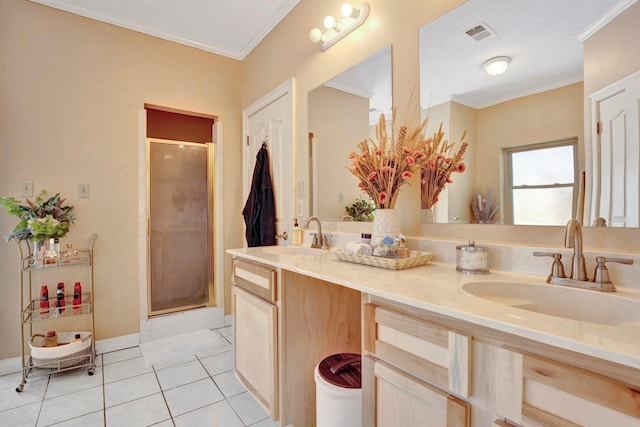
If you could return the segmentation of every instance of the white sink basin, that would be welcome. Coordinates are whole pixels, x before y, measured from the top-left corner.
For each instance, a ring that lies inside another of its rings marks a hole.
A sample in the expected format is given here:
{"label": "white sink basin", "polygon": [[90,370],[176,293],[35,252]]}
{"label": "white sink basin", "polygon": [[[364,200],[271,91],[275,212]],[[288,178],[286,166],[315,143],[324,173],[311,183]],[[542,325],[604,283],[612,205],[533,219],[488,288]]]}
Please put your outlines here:
{"label": "white sink basin", "polygon": [[326,253],[327,251],[320,249],[313,248],[305,246],[269,246],[262,249],[265,253],[284,256],[311,256],[322,255]]}
{"label": "white sink basin", "polygon": [[617,326],[630,323],[640,323],[640,300],[627,298],[611,293],[563,287],[557,285],[510,282],[472,282],[461,286],[465,291],[472,295],[497,303],[535,312],[563,318],[599,324]]}

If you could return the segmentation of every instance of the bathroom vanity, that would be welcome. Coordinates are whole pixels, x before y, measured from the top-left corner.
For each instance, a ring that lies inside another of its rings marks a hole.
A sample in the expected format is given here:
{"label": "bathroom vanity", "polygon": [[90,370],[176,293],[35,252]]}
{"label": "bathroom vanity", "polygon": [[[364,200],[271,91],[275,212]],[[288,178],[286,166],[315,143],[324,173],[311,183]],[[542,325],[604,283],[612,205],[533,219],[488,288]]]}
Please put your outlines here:
{"label": "bathroom vanity", "polygon": [[[543,277],[499,271],[477,277],[456,272],[454,265],[433,263],[420,267],[397,271],[339,262],[331,252],[299,247],[271,247],[228,250],[234,257],[233,305],[236,333],[236,374],[281,426],[310,426],[315,424],[315,399],[314,366],[327,355],[340,352],[363,353],[363,414],[365,426],[423,425],[436,426],[562,426],[593,425],[639,426],[640,420],[640,314],[591,318],[590,301],[579,298],[590,290],[572,289],[557,298],[576,298],[585,309],[544,315],[545,307],[511,294],[503,299],[488,290],[496,283],[527,290],[551,298]],[[632,311],[640,304],[640,291],[621,289],[603,307],[615,307],[617,312]]]}

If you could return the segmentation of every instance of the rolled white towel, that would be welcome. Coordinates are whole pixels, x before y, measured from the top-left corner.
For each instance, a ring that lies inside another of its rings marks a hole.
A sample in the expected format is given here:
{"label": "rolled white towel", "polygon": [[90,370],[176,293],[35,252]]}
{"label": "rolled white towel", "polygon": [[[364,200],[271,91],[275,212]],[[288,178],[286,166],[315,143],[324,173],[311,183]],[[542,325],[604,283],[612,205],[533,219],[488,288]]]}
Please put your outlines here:
{"label": "rolled white towel", "polygon": [[347,253],[355,255],[367,255],[372,256],[372,249],[370,245],[364,242],[354,241],[355,242],[350,242],[346,244],[345,249]]}

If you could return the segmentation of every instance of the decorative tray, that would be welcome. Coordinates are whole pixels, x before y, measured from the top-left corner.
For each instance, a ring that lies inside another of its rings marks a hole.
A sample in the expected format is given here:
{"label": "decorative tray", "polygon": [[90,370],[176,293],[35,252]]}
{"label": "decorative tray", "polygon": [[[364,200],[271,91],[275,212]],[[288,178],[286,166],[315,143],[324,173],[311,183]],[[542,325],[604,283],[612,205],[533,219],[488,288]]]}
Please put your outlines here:
{"label": "decorative tray", "polygon": [[341,249],[335,249],[331,252],[341,261],[348,262],[376,267],[393,270],[397,270],[420,266],[427,264],[432,259],[433,254],[429,252],[413,251],[409,251],[409,257],[396,259],[373,256],[356,254],[351,254]]}

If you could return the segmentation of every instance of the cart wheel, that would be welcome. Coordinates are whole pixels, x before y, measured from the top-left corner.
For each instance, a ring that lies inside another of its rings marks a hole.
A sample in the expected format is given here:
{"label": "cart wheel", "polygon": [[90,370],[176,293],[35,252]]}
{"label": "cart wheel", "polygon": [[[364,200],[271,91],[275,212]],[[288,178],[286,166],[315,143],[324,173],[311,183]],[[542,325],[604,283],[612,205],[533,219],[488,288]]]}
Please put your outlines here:
{"label": "cart wheel", "polygon": [[92,376],[93,374],[94,376],[95,370],[95,366],[92,366],[88,371],[88,375]]}
{"label": "cart wheel", "polygon": [[24,387],[24,383],[21,383],[17,385],[15,391],[18,392],[22,392]]}

